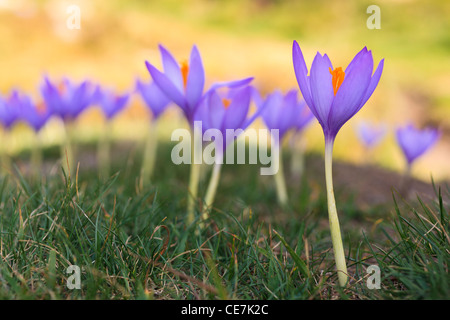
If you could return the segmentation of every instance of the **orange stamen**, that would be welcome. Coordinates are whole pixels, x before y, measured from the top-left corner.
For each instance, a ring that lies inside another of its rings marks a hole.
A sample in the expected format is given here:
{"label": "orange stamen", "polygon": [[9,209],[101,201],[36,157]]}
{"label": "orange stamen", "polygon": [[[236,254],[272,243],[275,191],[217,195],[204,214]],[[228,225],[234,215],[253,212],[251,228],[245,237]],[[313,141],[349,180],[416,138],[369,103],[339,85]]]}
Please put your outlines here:
{"label": "orange stamen", "polygon": [[66,83],[64,81],[60,81],[58,85],[58,89],[59,93],[64,94],[66,93],[67,89]]}
{"label": "orange stamen", "polygon": [[186,89],[187,81],[189,70],[189,66],[187,61],[185,60],[181,62],[181,64],[180,69],[182,74],[183,80],[183,84],[185,89]]}
{"label": "orange stamen", "polygon": [[38,103],[37,102],[36,109],[38,113],[44,113],[46,110],[46,106],[44,102],[42,101]]}
{"label": "orange stamen", "polygon": [[226,98],[223,98],[222,101],[223,104],[225,109],[227,109],[231,103],[231,100]]}
{"label": "orange stamen", "polygon": [[341,67],[337,67],[336,69],[332,70],[330,66],[329,70],[332,77],[332,84],[334,92],[334,95],[336,95],[338,90],[342,84],[344,80],[345,76],[345,72],[343,71]]}

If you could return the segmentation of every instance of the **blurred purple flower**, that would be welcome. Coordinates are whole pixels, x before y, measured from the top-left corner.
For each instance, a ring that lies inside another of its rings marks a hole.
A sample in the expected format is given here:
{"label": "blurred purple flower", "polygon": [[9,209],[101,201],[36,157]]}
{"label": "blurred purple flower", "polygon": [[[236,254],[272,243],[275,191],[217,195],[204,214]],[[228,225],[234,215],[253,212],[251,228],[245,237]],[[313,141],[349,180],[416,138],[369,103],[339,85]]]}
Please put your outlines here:
{"label": "blurred purple flower", "polygon": [[126,107],[129,100],[130,94],[126,93],[118,95],[111,89],[102,88],[98,87],[93,99],[93,100],[99,104],[104,114],[108,120],[110,120]]}
{"label": "blurred purple flower", "polygon": [[0,121],[3,127],[8,130],[13,126],[18,119],[19,118],[19,114],[18,109],[17,109],[15,104],[11,103],[15,98],[15,96],[19,94],[17,90],[13,90],[9,96],[4,98],[0,96]]}
{"label": "blurred purple flower", "polygon": [[424,154],[427,151],[436,143],[440,136],[440,132],[436,129],[432,128],[426,128],[421,130],[415,128],[411,123],[403,127],[398,127],[396,131],[396,138],[399,145],[404,154],[406,159],[409,167],[419,156]]}
{"label": "blurred purple flower", "polygon": [[262,99],[258,91],[254,88],[253,93],[253,97],[258,109],[265,109],[261,114],[263,120],[268,129],[279,129],[279,139],[282,140],[284,136],[289,130],[294,129],[300,132],[314,117],[303,100],[298,101],[297,90],[291,90],[284,95],[281,91],[277,90],[268,95],[265,99]]}
{"label": "blurred purple flower", "polygon": [[10,99],[11,106],[15,109],[18,115],[18,120],[22,120],[32,128],[35,132],[39,132],[42,129],[49,119],[51,115],[48,109],[43,103],[38,104],[34,102],[29,95],[15,91]]}
{"label": "blurred purple flower", "polygon": [[381,60],[375,72],[372,77],[373,63],[372,53],[365,47],[356,55],[347,67],[344,72],[341,67],[334,69],[328,56],[317,53],[313,61],[309,75],[302,52],[297,42],[293,42],[293,63],[296,76],[300,89],[307,104],[319,122],[323,129],[326,140],[333,141],[341,127],[352,117],[358,112],[370,97],[377,86],[383,70],[384,60]]}
{"label": "blurred purple flower", "polygon": [[202,98],[205,80],[205,72],[200,54],[195,44],[192,48],[189,62],[183,61],[180,65],[166,48],[159,44],[159,49],[161,54],[164,73],[161,72],[147,61],[146,62],[147,68],[155,82],[166,95],[169,98],[182,109],[189,122],[191,122],[193,116],[199,103]]}
{"label": "blurred purple flower", "polygon": [[[194,116],[203,98],[208,94],[204,93],[205,79],[205,73],[202,60],[199,51],[195,45],[192,47],[189,62],[184,61],[179,64],[167,49],[160,45],[159,46],[161,54],[164,73],[161,72],[146,60],[146,66],[154,81],[164,94],[172,101],[181,108],[189,124],[192,125]],[[220,87],[236,87],[247,84],[254,78],[247,78],[242,80],[218,83],[214,84],[208,91],[214,90]]]}
{"label": "blurred purple flower", "polygon": [[224,140],[223,143],[223,151],[225,151],[227,145],[234,141],[237,136],[234,131],[239,129],[243,131],[259,116],[259,110],[252,115],[249,114],[252,91],[251,86],[244,86],[242,87],[232,87],[224,91],[216,89],[208,91],[201,103],[194,117],[194,121],[200,121],[202,126],[203,133],[210,129],[216,129],[220,131]]}
{"label": "blurred purple flower", "polygon": [[75,120],[87,107],[95,102],[96,95],[98,88],[94,84],[87,80],[77,84],[65,78],[58,84],[52,83],[48,77],[45,77],[40,89],[42,96],[51,114],[59,117],[65,121]]}
{"label": "blurred purple flower", "polygon": [[171,101],[160,89],[154,82],[147,83],[137,80],[136,83],[136,89],[139,94],[146,105],[151,111],[153,116],[153,121],[157,120],[166,109]]}
{"label": "blurred purple flower", "polygon": [[356,128],[356,132],[359,139],[367,148],[372,148],[379,144],[386,134],[387,130],[386,126],[382,124],[378,125],[373,124],[366,121],[362,121],[357,124]]}

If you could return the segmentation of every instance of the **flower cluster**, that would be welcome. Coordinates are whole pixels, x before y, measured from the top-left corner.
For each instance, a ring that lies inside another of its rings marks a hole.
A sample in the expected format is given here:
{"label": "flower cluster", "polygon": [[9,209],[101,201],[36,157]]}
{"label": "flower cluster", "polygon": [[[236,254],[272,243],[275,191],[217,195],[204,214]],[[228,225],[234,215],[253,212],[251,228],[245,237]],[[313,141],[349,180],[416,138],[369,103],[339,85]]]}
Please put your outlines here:
{"label": "flower cluster", "polygon": [[[108,123],[127,107],[132,94],[138,94],[153,116],[141,174],[141,179],[150,180],[156,154],[156,123],[169,105],[178,106],[190,127],[194,132],[196,123],[200,121],[203,132],[213,129],[221,133],[226,140],[215,149],[219,157],[223,156],[227,147],[238,137],[234,134],[229,136],[230,129],[244,131],[259,117],[269,130],[279,130],[274,147],[279,147],[289,131],[299,134],[316,118],[323,130],[325,145],[325,173],[330,227],[340,285],[346,285],[347,273],[332,182],[332,152],[336,137],[341,128],[364,106],[378,85],[384,68],[383,58],[374,69],[373,53],[365,47],[359,51],[345,69],[333,66],[328,56],[316,53],[309,71],[298,42],[294,41],[292,49],[293,68],[300,90],[293,89],[285,93],[275,90],[264,95],[251,84],[253,77],[214,83],[205,89],[207,81],[201,56],[197,46],[192,47],[189,59],[179,63],[166,47],[159,46],[162,63],[162,71],[155,67],[153,63],[145,61],[151,80],[147,82],[137,79],[133,88],[128,92],[119,93],[115,90],[87,80],[75,82],[67,78],[55,82],[45,75],[40,86],[40,98],[34,100],[26,93],[16,89],[6,96],[0,98],[0,123],[7,132],[18,122],[26,123],[38,134],[51,118],[59,118],[64,125],[69,126],[91,106],[100,106]],[[397,127],[396,134],[397,142],[404,154],[409,168],[416,159],[423,154],[438,140],[440,133],[435,129],[418,130],[410,124],[405,127]],[[358,136],[368,149],[377,145],[387,132],[385,126],[375,127],[367,123],[359,123]],[[191,164],[191,172],[188,193],[187,223],[195,222],[194,213],[200,173],[200,168],[194,160]],[[217,161],[214,165],[204,202],[201,218],[201,225],[206,219],[213,203],[220,176],[222,161]],[[282,169],[275,177],[279,203],[283,205],[289,204]],[[108,167],[109,156],[108,139],[104,139],[99,154],[103,168]],[[64,152],[71,150],[68,138]],[[257,107],[252,113],[251,102]],[[278,162],[282,162],[280,152]]]}

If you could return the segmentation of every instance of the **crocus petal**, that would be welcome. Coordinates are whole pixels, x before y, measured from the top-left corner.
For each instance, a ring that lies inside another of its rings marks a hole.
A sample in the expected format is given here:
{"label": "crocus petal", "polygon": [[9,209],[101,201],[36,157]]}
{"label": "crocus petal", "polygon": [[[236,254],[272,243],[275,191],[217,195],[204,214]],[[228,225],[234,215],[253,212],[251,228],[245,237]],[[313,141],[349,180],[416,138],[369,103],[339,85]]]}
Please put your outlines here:
{"label": "crocus petal", "polygon": [[146,105],[151,111],[153,115],[153,119],[156,120],[162,113],[166,109],[170,102],[166,95],[161,91],[159,87],[156,83],[152,82],[149,85],[145,84],[138,79],[136,82],[136,89],[140,94]]}
{"label": "crocus petal", "polygon": [[249,109],[251,93],[251,88],[248,86],[242,89],[238,89],[238,92],[233,92],[234,96],[228,108],[226,109],[224,118],[223,120],[222,129],[223,133],[226,129],[244,129],[243,124],[247,116]]}
{"label": "crocus petal", "polygon": [[360,108],[362,99],[364,97],[371,79],[373,67],[373,61],[371,53],[367,52],[359,55],[352,67],[350,73],[346,74],[343,82],[334,98],[328,120],[330,135],[336,135],[338,131]]}
{"label": "crocus petal", "polygon": [[370,83],[367,89],[364,97],[359,107],[359,109],[366,103],[371,96],[378,84],[384,67],[384,59],[382,59],[379,64],[377,68],[370,81]]}
{"label": "crocus petal", "polygon": [[164,71],[164,73],[172,82],[179,91],[182,92],[184,91],[184,85],[182,76],[179,63],[175,59],[167,49],[161,45],[159,45]]}
{"label": "crocus petal", "polygon": [[262,106],[264,102],[263,98],[262,98],[260,93],[258,89],[254,87],[252,87],[252,99],[256,105],[257,108],[263,107]]}
{"label": "crocus petal", "polygon": [[186,99],[191,112],[195,112],[195,108],[198,104],[202,97],[203,92],[204,88],[205,78],[205,74],[201,57],[199,52],[196,46],[193,46],[191,53],[190,59],[189,70],[187,81],[186,90]]}
{"label": "crocus petal", "polygon": [[166,75],[162,73],[152,65],[146,61],[146,66],[152,77],[154,81],[165,95],[169,98],[176,104],[186,113],[188,112],[186,99],[182,93]]}
{"label": "crocus petal", "polygon": [[297,81],[300,89],[305,100],[310,107],[312,104],[312,100],[310,88],[310,83],[309,79],[307,75],[308,71],[302,52],[297,42],[298,41],[294,41],[293,46],[293,53],[292,51],[294,69]]}
{"label": "crocus petal", "polygon": [[208,124],[208,128],[213,128],[218,129],[220,130],[222,126],[224,117],[226,111],[223,104],[222,99],[216,91],[213,91],[209,93],[207,98],[208,100],[207,102],[209,106]]}
{"label": "crocus petal", "polygon": [[361,51],[357,53],[350,63],[348,65],[345,70],[345,75],[347,76],[352,72],[354,67],[357,66],[368,52],[367,47],[364,47]]}
{"label": "crocus petal", "polygon": [[326,53],[323,57],[320,53],[317,53],[313,61],[311,68],[310,83],[312,102],[310,106],[311,110],[314,114],[324,129],[328,126],[328,118],[334,97],[334,92],[332,84],[332,76],[330,73],[330,68],[333,69],[330,61]]}
{"label": "crocus petal", "polygon": [[208,90],[208,92],[214,90],[225,87],[230,88],[235,88],[247,85],[248,84],[254,79],[253,77],[249,77],[243,79],[231,81],[221,82],[214,83]]}
{"label": "crocus petal", "polygon": [[268,129],[279,129],[278,126],[279,112],[283,103],[283,97],[282,93],[278,90],[277,90],[268,95],[264,103],[264,107],[265,107],[263,112],[261,112],[261,116],[264,122]]}
{"label": "crocus petal", "polygon": [[297,101],[297,94],[296,90],[290,90],[283,98],[282,106],[278,115],[278,120],[277,118],[279,133],[279,137],[281,140],[289,130],[294,127],[296,118],[298,115],[297,113],[298,111],[296,107]]}

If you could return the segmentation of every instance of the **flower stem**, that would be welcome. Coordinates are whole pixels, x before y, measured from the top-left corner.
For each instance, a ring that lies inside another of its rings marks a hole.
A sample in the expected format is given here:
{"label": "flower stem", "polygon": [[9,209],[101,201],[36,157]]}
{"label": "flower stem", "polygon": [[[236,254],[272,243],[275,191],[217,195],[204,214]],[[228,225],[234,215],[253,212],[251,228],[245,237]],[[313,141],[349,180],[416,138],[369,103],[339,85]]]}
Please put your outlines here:
{"label": "flower stem", "polygon": [[105,122],[105,128],[101,134],[101,138],[99,139],[98,150],[98,165],[99,173],[100,177],[104,179],[108,177],[110,172],[110,147],[111,139],[110,141],[111,129],[112,126],[110,121]]}
{"label": "flower stem", "polygon": [[34,135],[34,140],[36,140],[32,143],[31,156],[30,163],[31,167],[30,169],[31,175],[36,182],[40,180],[41,174],[42,158],[43,160],[42,149],[41,132],[36,132]]}
{"label": "flower stem", "polygon": [[208,219],[211,208],[214,201],[216,192],[220,178],[222,163],[217,161],[214,165],[212,172],[207,190],[205,197],[205,201],[204,208],[202,214],[202,219],[203,221],[207,219]]}
{"label": "flower stem", "polygon": [[195,219],[195,208],[197,197],[198,191],[198,187],[201,174],[201,162],[197,163],[196,159],[201,159],[202,153],[201,141],[196,143],[201,143],[198,147],[195,142],[198,133],[199,133],[198,128],[194,126],[191,131],[191,153],[190,176],[189,185],[188,189],[187,210],[187,221],[188,225],[192,224]]}
{"label": "flower stem", "polygon": [[142,165],[141,172],[141,183],[143,184],[151,181],[154,169],[156,158],[158,140],[157,133],[157,122],[153,121],[150,126],[148,134],[146,138],[146,142],[144,152]]}
{"label": "flower stem", "polygon": [[277,193],[278,203],[283,207],[287,206],[288,202],[288,196],[287,192],[285,179],[284,175],[282,151],[280,150],[278,159],[279,163],[278,166],[278,170],[274,176],[275,180]]}
{"label": "flower stem", "polygon": [[346,263],[339,223],[334,194],[332,172],[332,164],[333,140],[325,141],[325,170],[327,194],[328,208],[329,219],[331,235],[337,270],[339,283],[342,287],[346,285],[348,277]]}
{"label": "flower stem", "polygon": [[65,140],[61,147],[61,164],[67,177],[70,178],[72,175],[74,169],[74,165],[73,160],[74,158],[72,142],[72,123],[64,123],[63,121],[63,125],[65,132]]}

